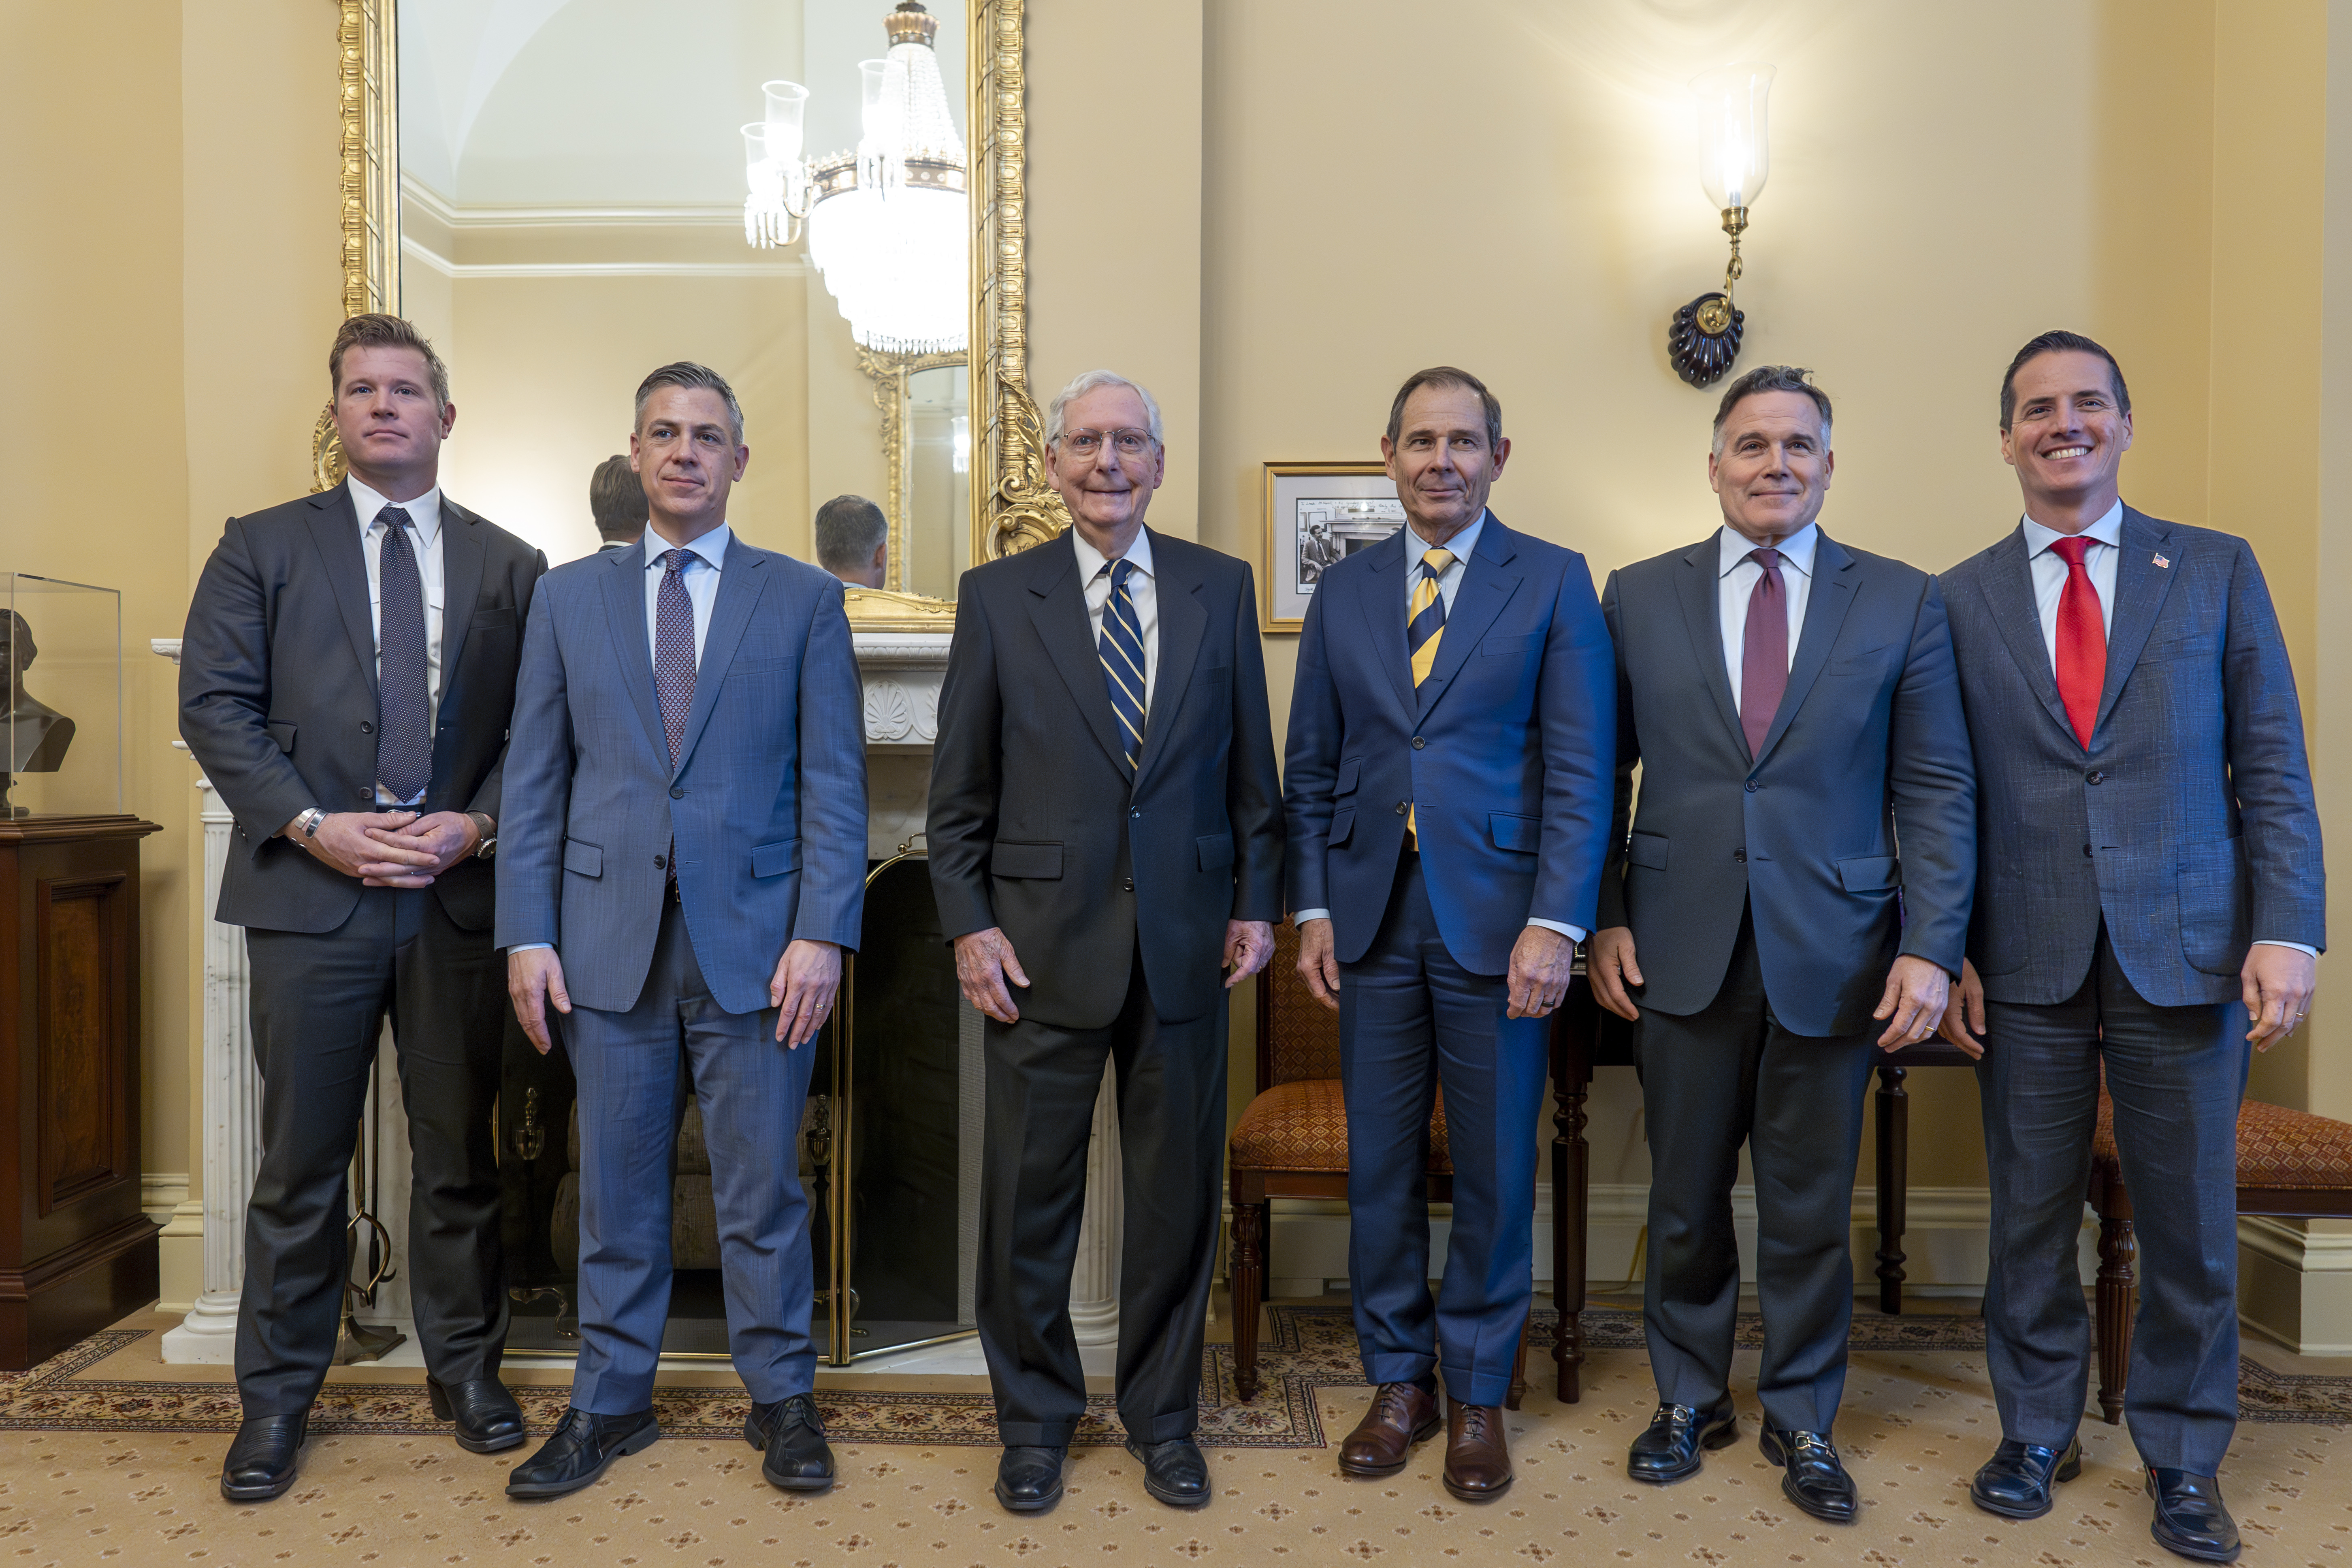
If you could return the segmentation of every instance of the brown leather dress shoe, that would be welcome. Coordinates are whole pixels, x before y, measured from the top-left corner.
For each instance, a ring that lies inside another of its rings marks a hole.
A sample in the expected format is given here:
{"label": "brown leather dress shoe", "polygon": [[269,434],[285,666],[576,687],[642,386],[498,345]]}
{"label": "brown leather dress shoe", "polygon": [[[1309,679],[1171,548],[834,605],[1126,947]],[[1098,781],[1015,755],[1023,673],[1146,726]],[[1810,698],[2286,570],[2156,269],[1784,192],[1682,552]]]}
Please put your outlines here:
{"label": "brown leather dress shoe", "polygon": [[1443,1477],[1445,1487],[1455,1498],[1467,1501],[1488,1501],[1507,1492],[1514,1479],[1501,1409],[1497,1406],[1471,1405],[1449,1400],[1447,1447]]}
{"label": "brown leather dress shoe", "polygon": [[1436,1434],[1444,1423],[1434,1395],[1410,1382],[1381,1384],[1364,1418],[1342,1443],[1338,1460],[1339,1470],[1348,1475],[1373,1478],[1395,1475],[1408,1464],[1412,1446]]}

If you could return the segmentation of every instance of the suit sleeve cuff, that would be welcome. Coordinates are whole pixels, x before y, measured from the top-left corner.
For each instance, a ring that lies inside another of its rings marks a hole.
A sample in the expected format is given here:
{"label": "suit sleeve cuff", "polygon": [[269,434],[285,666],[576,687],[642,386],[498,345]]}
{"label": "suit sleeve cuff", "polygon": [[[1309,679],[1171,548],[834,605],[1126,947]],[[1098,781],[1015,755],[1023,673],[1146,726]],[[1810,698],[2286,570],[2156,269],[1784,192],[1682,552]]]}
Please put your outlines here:
{"label": "suit sleeve cuff", "polygon": [[523,942],[511,945],[506,950],[509,954],[538,950],[551,950],[554,944],[547,942]]}
{"label": "suit sleeve cuff", "polygon": [[1297,911],[1292,918],[1294,925],[1299,927],[1313,920],[1328,920],[1332,917],[1328,908],[1316,908]]}
{"label": "suit sleeve cuff", "polygon": [[1580,928],[1569,924],[1529,916],[1528,925],[1546,929],[1559,933],[1568,938],[1573,943],[1583,943],[1589,932]]}
{"label": "suit sleeve cuff", "polygon": [[2269,945],[2287,948],[2315,958],[2319,955],[2317,948],[2302,943],[2291,942],[2264,939],[2257,939],[2252,945]]}

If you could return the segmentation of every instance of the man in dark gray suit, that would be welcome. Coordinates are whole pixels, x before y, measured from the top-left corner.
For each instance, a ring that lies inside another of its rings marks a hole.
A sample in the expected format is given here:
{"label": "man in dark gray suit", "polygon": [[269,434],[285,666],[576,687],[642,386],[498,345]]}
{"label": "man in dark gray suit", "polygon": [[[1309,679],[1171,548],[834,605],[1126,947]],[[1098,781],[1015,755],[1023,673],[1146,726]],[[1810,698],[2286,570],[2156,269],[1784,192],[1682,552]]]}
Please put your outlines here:
{"label": "man in dark gray suit", "polygon": [[[1766,1416],[1761,1446],[1796,1506],[1825,1521],[1852,1521],[1856,1496],[1830,1436],[1843,1386],[1852,1300],[1851,1196],[1873,1050],[1920,1043],[1936,1030],[1962,954],[1975,868],[1974,784],[1944,608],[1934,581],[1910,565],[1836,544],[1816,524],[1832,473],[1830,400],[1798,369],[1765,365],[1738,378],[1720,401],[1708,470],[1726,524],[1706,541],[1614,573],[1602,599],[1620,661],[1616,820],[1589,967],[1603,1005],[1636,1020],[1653,1166],[1645,1328],[1661,1404],[1627,1462],[1632,1478],[1666,1483],[1697,1473],[1701,1453],[1737,1436],[1728,1378],[1740,1282],[1729,1197],[1746,1141],[1758,1190],[1758,1289],[1766,1331],[1758,1393]],[[1639,814],[1626,832],[1635,762],[1643,765]]]}
{"label": "man in dark gray suit", "polygon": [[344,321],[329,357],[333,411],[350,478],[333,489],[229,522],[194,593],[182,649],[181,732],[237,821],[216,915],[247,930],[253,1040],[263,1079],[262,1156],[248,1206],[236,1357],[244,1420],[223,1470],[223,1495],[242,1503],[278,1496],[292,1484],[309,1410],[332,1362],[347,1266],[346,1173],[384,1017],[393,1025],[413,1156],[409,1281],[435,1412],[470,1450],[491,1453],[523,1442],[521,1413],[497,1378],[507,1325],[497,1164],[490,1133],[504,1020],[490,866],[523,622],[546,561],[541,552],[440,493],[438,452],[455,420],[445,368],[425,339],[398,317],[367,314]]}
{"label": "man in dark gray suit", "polygon": [[1004,1445],[995,1495],[1016,1513],[1051,1508],[1087,1393],[1067,1309],[1091,1121],[1108,1060],[1115,1063],[1127,1204],[1116,1389],[1121,1418],[1151,1496],[1182,1508],[1208,1501],[1208,1470],[1193,1441],[1226,1123],[1225,991],[1265,965],[1281,901],[1282,821],[1252,573],[1244,563],[1143,526],[1165,468],[1159,408],[1140,386],[1104,370],[1076,377],[1047,409],[1048,470],[1076,524],[1052,542],[964,574],[940,708],[928,820],[932,881],[965,997],[985,1015],[985,1121],[977,1312]]}
{"label": "man in dark gray suit", "polygon": [[2128,389],[2111,354],[2081,334],[2053,331],[2027,342],[2000,387],[2001,445],[2024,496],[2021,527],[1942,577],[1979,777],[1982,855],[1969,964],[1944,1032],[1979,1061],[1993,1214],[1984,1317],[2003,1442],[1971,1486],[1979,1507],[2021,1520],[2049,1512],[2053,1485],[2077,1474],[2091,1338],[2075,1253],[2102,1077],[2114,1103],[2116,1144],[2136,1211],[2142,1274],[2126,1411],[2154,1501],[2153,1536],[2175,1553],[2203,1562],[2233,1560],[2240,1540],[2214,1481],[2237,1412],[2235,1128],[2250,1058],[2303,1021],[2326,931],[2323,852],[2293,671],[2261,570],[2243,539],[2148,518],[2120,501],[2118,465],[2133,437]]}

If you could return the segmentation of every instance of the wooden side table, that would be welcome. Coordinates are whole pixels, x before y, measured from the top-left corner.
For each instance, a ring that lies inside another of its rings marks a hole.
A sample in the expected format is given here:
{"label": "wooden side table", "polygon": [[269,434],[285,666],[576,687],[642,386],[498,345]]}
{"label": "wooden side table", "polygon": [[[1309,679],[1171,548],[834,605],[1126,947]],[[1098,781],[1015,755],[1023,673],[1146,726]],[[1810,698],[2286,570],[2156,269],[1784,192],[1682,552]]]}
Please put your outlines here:
{"label": "wooden side table", "polygon": [[140,838],[161,828],[132,816],[30,817],[0,823],[0,1368],[25,1369],[156,1299],[159,1231],[141,1209],[140,1066]]}

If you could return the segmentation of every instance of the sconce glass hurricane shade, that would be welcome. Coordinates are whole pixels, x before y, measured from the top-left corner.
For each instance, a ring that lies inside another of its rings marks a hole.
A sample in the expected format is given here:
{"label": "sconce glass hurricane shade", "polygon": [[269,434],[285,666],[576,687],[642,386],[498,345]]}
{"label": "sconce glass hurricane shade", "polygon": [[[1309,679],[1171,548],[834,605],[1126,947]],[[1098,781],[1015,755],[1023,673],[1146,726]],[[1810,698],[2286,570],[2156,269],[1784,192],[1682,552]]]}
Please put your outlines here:
{"label": "sconce glass hurricane shade", "polygon": [[1738,210],[1751,205],[1763,188],[1769,171],[1769,94],[1776,71],[1770,65],[1734,65],[1699,76],[1692,83],[1697,113],[1701,183],[1707,198],[1719,210]]}
{"label": "sconce glass hurricane shade", "polygon": [[781,163],[796,163],[803,153],[804,111],[810,94],[806,87],[788,80],[772,80],[761,84],[764,105],[764,122],[767,129],[766,144],[769,157]]}

